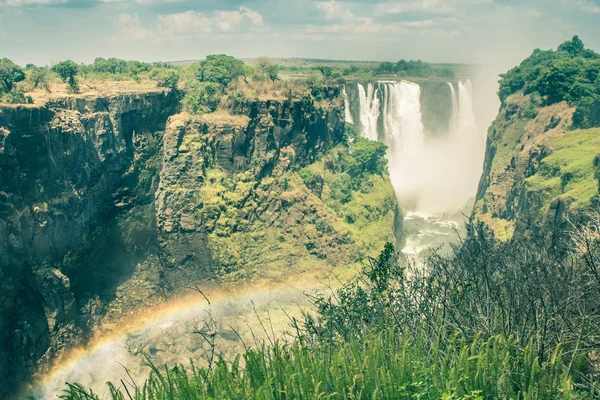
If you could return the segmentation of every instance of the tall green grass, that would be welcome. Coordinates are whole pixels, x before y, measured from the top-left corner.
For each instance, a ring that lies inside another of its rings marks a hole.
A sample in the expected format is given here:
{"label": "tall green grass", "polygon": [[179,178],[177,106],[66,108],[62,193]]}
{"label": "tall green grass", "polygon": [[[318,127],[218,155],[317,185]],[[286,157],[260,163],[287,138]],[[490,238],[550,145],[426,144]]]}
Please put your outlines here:
{"label": "tall green grass", "polygon": [[[116,400],[243,399],[269,400],[302,399],[550,399],[593,398],[593,393],[583,394],[574,392],[570,374],[562,362],[562,352],[559,347],[547,362],[539,362],[532,342],[521,350],[515,340],[494,336],[486,340],[479,336],[469,343],[458,335],[446,344],[439,343],[432,348],[421,337],[409,338],[390,329],[370,336],[364,340],[353,340],[330,345],[322,344],[314,347],[300,344],[277,344],[257,350],[250,350],[232,363],[219,360],[212,371],[194,366],[158,369],[154,367],[149,379],[141,386],[128,385],[127,389],[111,386],[112,398]],[[60,398],[71,400],[100,398],[79,386],[71,386]]]}

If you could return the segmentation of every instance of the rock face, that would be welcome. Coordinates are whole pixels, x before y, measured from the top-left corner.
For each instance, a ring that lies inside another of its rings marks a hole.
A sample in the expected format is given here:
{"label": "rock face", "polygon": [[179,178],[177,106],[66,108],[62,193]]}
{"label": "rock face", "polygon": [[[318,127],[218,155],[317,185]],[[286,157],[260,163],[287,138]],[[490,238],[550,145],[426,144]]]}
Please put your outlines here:
{"label": "rock face", "polygon": [[[336,110],[328,111],[317,109],[309,98],[290,101],[257,101],[250,104],[248,115],[219,121],[219,117],[204,119],[190,119],[172,123],[164,138],[164,159],[160,185],[156,199],[158,223],[162,248],[168,253],[171,264],[184,268],[188,265],[205,270],[205,274],[210,275],[214,261],[208,252],[207,235],[216,229],[224,210],[212,203],[216,198],[207,193],[207,179],[216,182],[217,169],[228,177],[244,175],[243,184],[257,186],[264,178],[276,176],[293,166],[302,166],[314,161],[325,151],[342,142],[344,129],[343,120]],[[240,212],[256,196],[251,187],[235,205],[236,212]],[[254,204],[253,214],[258,213],[261,206],[268,208],[269,204]]]}
{"label": "rock face", "polygon": [[[0,361],[0,378],[1,382],[21,381],[33,372],[37,361],[45,357],[50,358],[62,347],[71,344],[80,333],[74,321],[75,307],[69,279],[55,268],[67,253],[80,247],[96,225],[102,222],[117,207],[118,191],[127,172],[134,162],[135,144],[142,135],[152,135],[163,129],[168,117],[178,111],[178,97],[172,93],[158,92],[98,99],[66,99],[38,108],[30,107],[0,108]],[[11,384],[3,386],[2,390],[10,390]]]}
{"label": "rock face", "polygon": [[564,102],[545,107],[534,106],[529,96],[514,95],[509,97],[489,130],[483,175],[480,181],[473,218],[486,224],[500,240],[510,240],[513,236],[528,235],[535,233],[546,235],[552,239],[558,239],[567,227],[567,216],[574,223],[597,203],[597,192],[598,164],[595,156],[600,153],[600,144],[597,138],[597,130],[569,130],[574,110]]}
{"label": "rock face", "polygon": [[179,95],[167,91],[104,98],[66,98],[42,107],[0,107],[0,382],[0,398],[13,391],[14,387],[58,358],[63,350],[83,341],[94,328],[108,328],[137,308],[149,307],[196,281],[216,279],[223,282],[239,282],[253,277],[282,278],[289,272],[326,269],[355,263],[380,251],[385,241],[398,241],[402,221],[388,175],[357,177],[356,190],[341,202],[334,194],[336,180],[343,175],[338,161],[350,155],[344,134],[343,108],[335,101],[316,104],[310,97],[290,100],[252,100],[242,106],[244,116],[215,114],[197,117],[179,113]]}

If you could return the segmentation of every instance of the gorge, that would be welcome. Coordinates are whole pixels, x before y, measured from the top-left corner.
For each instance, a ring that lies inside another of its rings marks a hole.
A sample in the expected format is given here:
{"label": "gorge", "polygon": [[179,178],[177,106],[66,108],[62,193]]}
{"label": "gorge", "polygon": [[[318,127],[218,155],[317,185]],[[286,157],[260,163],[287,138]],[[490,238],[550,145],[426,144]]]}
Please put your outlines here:
{"label": "gorge", "polygon": [[[263,58],[252,67],[222,53],[185,66],[157,65],[128,82],[118,73],[81,78],[83,94],[77,81],[62,79],[44,93],[34,87],[23,104],[0,104],[0,362],[0,398],[120,399],[181,399],[430,398],[554,398],[594,398],[598,390],[598,258],[600,254],[598,228],[600,57],[575,38],[553,50],[539,50],[500,78],[498,98],[489,94],[478,70],[402,61],[342,73],[317,62],[308,75],[284,74]],[[97,59],[93,65],[77,67],[88,73],[116,60]]]}

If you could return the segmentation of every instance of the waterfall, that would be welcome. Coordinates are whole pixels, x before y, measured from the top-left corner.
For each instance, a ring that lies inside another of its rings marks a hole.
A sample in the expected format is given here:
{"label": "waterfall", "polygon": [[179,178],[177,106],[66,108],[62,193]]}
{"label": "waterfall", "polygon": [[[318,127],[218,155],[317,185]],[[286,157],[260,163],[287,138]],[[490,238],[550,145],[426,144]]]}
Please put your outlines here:
{"label": "waterfall", "polygon": [[478,134],[473,106],[471,81],[467,80],[457,84],[447,83],[450,90],[452,111],[448,124],[447,134],[443,137],[426,137],[421,106],[421,88],[418,84],[406,81],[397,82],[381,81],[376,84],[357,85],[360,108],[360,131],[362,136],[371,140],[380,140],[388,146],[387,156],[389,163],[390,178],[402,209],[425,215],[452,212],[462,209],[475,192],[481,171],[485,136]]}
{"label": "waterfall", "polygon": [[350,104],[345,85],[344,85],[342,89],[342,93],[344,97],[345,113],[345,120],[347,123],[354,124],[353,118],[350,109]]}
{"label": "waterfall", "polygon": [[380,113],[380,101],[378,95],[378,89],[375,89],[374,85],[369,83],[366,90],[363,85],[358,84],[359,99],[360,105],[360,130],[362,135],[368,139],[376,141],[378,138],[377,124]]}
{"label": "waterfall", "polygon": [[448,82],[450,88],[452,101],[452,112],[449,124],[449,133],[451,138],[455,137],[458,133],[459,129],[459,119],[460,121],[459,112],[459,107],[457,94],[455,89],[452,83]]}
{"label": "waterfall", "polygon": [[472,93],[472,85],[470,80],[459,81],[458,86],[458,104],[459,108],[458,127],[461,137],[470,142],[476,129],[476,120],[473,108]]}
{"label": "waterfall", "polygon": [[384,89],[383,106],[383,124],[384,130],[383,141],[389,146],[388,155],[390,174],[391,179],[400,200],[406,202],[416,201],[419,193],[418,189],[422,182],[418,175],[414,173],[414,168],[418,166],[425,148],[424,133],[420,104],[420,97],[421,91],[419,85],[409,82],[404,81],[397,83],[381,83]]}

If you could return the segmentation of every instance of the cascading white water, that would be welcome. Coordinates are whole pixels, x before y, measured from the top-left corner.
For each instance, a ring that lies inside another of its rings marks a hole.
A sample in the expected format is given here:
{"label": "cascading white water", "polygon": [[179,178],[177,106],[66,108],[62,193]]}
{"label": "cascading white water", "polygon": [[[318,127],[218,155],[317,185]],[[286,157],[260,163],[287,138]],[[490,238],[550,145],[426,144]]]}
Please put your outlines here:
{"label": "cascading white water", "polygon": [[363,85],[358,84],[359,99],[360,107],[360,124],[361,134],[365,137],[374,141],[378,140],[377,124],[380,113],[380,101],[378,95],[378,89],[375,89],[374,85],[369,83],[366,90]]}
{"label": "cascading white water", "polygon": [[348,96],[346,91],[346,87],[344,85],[342,88],[342,93],[344,97],[345,113],[345,120],[347,123],[354,124],[353,118],[350,109],[350,104]]}
{"label": "cascading white water", "polygon": [[467,139],[468,142],[473,143],[473,136],[476,131],[476,119],[473,108],[472,91],[472,84],[470,80],[459,81],[458,86],[458,98],[459,106],[458,129],[462,137]]}
{"label": "cascading white water", "polygon": [[449,87],[450,87],[452,103],[452,112],[449,124],[449,135],[452,139],[458,134],[459,130],[459,107],[457,94],[455,89],[452,83],[448,82]]}
{"label": "cascading white water", "polygon": [[[458,82],[457,89],[452,83],[448,83],[451,97],[452,107],[447,134],[442,137],[426,137],[421,110],[421,88],[416,83],[403,82],[379,82],[376,87],[370,84],[366,88],[358,84],[360,107],[360,131],[362,136],[372,140],[380,139],[388,145],[389,173],[401,207],[405,213],[406,246],[401,250],[412,257],[416,264],[420,263],[419,258],[413,256],[426,248],[443,246],[456,238],[454,231],[464,225],[464,212],[468,212],[468,202],[475,194],[483,162],[485,135],[479,135],[473,108],[471,81]],[[384,131],[378,133],[378,127]]]}
{"label": "cascading white water", "polygon": [[[397,193],[399,201],[404,209],[427,215],[459,211],[475,193],[481,167],[481,162],[479,154],[483,154],[483,148],[478,136],[473,106],[471,81],[459,81],[457,91],[452,83],[448,83],[452,102],[452,114],[450,119],[446,138],[426,140],[421,111],[421,90],[418,84],[405,81],[399,82],[379,82],[376,86],[372,84],[358,86],[360,105],[360,129],[362,136],[372,140],[380,139],[389,146],[388,153],[390,176]],[[380,116],[383,132],[378,134],[378,120]]]}
{"label": "cascading white water", "polygon": [[420,106],[420,87],[416,84],[409,82],[403,81],[399,83],[381,83],[384,88],[384,111],[383,115],[384,123],[384,142],[389,146],[388,153],[390,175],[393,184],[401,200],[414,202],[419,195],[419,188],[422,182],[415,178],[413,167],[420,162],[419,158],[424,150],[424,130]]}

